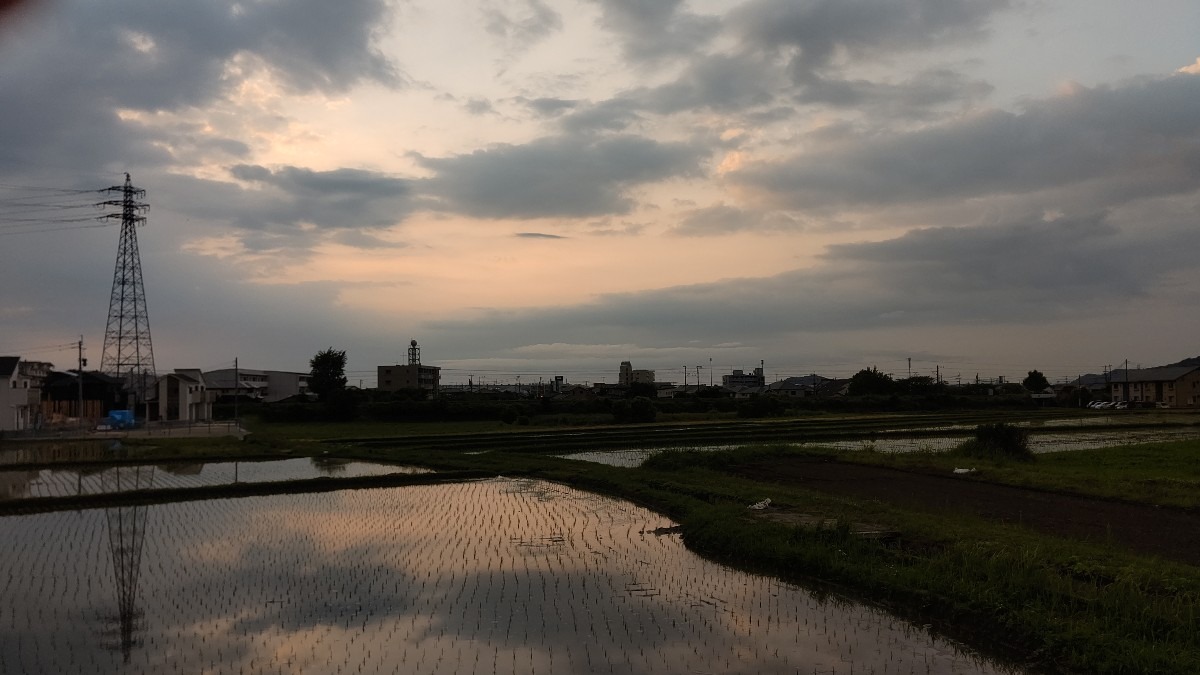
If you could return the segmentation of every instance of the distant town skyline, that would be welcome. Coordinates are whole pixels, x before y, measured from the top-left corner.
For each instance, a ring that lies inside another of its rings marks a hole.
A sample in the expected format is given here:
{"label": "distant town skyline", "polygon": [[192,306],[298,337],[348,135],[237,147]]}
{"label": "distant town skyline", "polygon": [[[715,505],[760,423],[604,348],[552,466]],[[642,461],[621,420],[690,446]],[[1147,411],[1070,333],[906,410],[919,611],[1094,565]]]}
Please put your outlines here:
{"label": "distant town skyline", "polygon": [[219,369],[231,365],[294,371],[327,346],[348,351],[350,382],[373,380],[376,366],[403,362],[409,339],[418,340],[447,383],[566,375],[570,381],[615,381],[621,360],[682,383],[684,369],[751,370],[764,360],[768,379],[809,374],[844,377],[870,365],[903,377],[910,357],[914,373],[1013,378],[1037,368],[1054,381],[1124,364],[1162,365],[1200,354],[1200,265],[1200,7],[1192,2],[965,0],[667,0],[488,0],[484,2],[210,2],[193,5],[29,1],[0,21],[0,353],[72,368],[80,334],[93,368],[99,362],[119,230],[91,220],[97,190],[119,184],[128,171],[151,207],[139,236],[157,368]]}

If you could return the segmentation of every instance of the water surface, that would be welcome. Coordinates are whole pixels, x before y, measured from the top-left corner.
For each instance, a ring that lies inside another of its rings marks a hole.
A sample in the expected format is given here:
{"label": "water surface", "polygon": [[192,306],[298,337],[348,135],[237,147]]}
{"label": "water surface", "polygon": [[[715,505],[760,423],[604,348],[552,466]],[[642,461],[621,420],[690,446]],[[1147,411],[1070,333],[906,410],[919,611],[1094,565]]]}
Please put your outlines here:
{"label": "water surface", "polygon": [[1012,672],[886,613],[705,561],[687,550],[667,519],[628,503],[541,482],[498,479],[471,483],[216,500],[0,518],[0,598],[0,673],[178,673],[908,673],[955,674]]}
{"label": "water surface", "polygon": [[0,501],[33,497],[58,497],[87,494],[103,494],[148,489],[204,487],[237,483],[254,483],[299,480],[323,477],[353,477],[383,475],[430,473],[429,469],[408,466],[319,458],[293,458],[284,460],[201,462],[177,462],[99,467],[71,467],[0,471]]}

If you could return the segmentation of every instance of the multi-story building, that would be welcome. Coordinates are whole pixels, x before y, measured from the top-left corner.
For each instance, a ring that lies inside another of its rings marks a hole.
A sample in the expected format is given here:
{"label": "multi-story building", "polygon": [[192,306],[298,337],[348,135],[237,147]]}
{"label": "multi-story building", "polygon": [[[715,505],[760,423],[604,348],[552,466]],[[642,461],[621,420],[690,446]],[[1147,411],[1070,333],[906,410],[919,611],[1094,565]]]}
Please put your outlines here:
{"label": "multi-story building", "polygon": [[630,361],[625,361],[620,364],[618,384],[622,386],[626,386],[639,383],[654,384],[655,380],[655,370],[640,369],[634,370]]}
{"label": "multi-story building", "polygon": [[753,373],[745,373],[741,370],[733,370],[731,374],[722,376],[722,386],[729,389],[736,389],[744,387],[766,387],[764,369],[761,367],[754,369]]}
{"label": "multi-story building", "polygon": [[218,397],[237,395],[246,398],[258,399],[266,404],[308,392],[310,373],[270,370],[261,370],[241,368],[227,368],[201,373],[208,390]]}
{"label": "multi-story building", "polygon": [[1167,366],[1144,369],[1116,370],[1109,372],[1110,391],[1112,400],[1119,401],[1163,403],[1171,407],[1200,407],[1200,366]]}
{"label": "multi-story building", "polygon": [[397,391],[407,389],[421,389],[436,393],[440,388],[440,367],[419,364],[377,366],[377,388],[384,391]]}
{"label": "multi-story building", "polygon": [[384,391],[395,391],[417,389],[428,391],[436,395],[440,388],[440,367],[421,365],[420,346],[415,339],[410,342],[407,365],[377,366],[377,389]]}

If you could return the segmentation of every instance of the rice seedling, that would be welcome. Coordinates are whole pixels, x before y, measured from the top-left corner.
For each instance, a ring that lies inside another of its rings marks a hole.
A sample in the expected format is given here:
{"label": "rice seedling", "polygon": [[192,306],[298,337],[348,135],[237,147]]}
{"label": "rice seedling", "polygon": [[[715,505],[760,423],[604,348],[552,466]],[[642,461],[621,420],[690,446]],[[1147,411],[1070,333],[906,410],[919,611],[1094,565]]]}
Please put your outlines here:
{"label": "rice seedling", "polygon": [[999,673],[1013,669],[981,660],[972,653],[871,607],[833,599],[771,578],[741,573],[688,552],[669,519],[631,504],[535,480],[496,479],[466,483],[176,503],[143,507],[142,542],[128,663],[112,646],[119,596],[103,511],[63,512],[0,518],[0,539],[13,544],[0,560],[0,634],[0,670],[25,673],[92,672],[379,673],[840,672]]}

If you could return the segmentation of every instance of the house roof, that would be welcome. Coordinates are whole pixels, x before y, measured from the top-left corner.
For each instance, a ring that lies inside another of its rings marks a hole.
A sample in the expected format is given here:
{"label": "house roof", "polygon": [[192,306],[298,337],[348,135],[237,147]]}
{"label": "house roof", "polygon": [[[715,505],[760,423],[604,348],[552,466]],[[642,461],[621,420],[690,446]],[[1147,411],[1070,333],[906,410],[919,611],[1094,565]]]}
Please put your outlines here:
{"label": "house roof", "polygon": [[199,383],[199,380],[190,373],[182,371],[176,370],[176,372],[169,374],[163,377],[173,377],[188,383]]}
{"label": "house roof", "polygon": [[1150,382],[1173,382],[1199,369],[1199,366],[1167,366],[1142,369],[1114,370],[1109,373],[1109,379],[1112,384],[1117,385],[1127,382],[1133,383]]}
{"label": "house roof", "polygon": [[9,379],[16,371],[20,358],[15,356],[0,356],[0,378]]}

